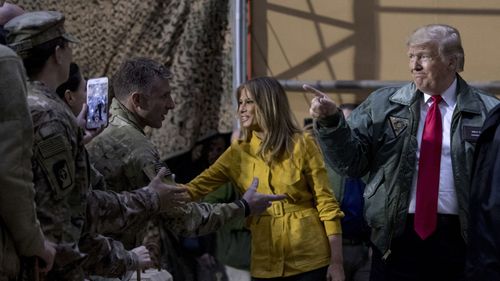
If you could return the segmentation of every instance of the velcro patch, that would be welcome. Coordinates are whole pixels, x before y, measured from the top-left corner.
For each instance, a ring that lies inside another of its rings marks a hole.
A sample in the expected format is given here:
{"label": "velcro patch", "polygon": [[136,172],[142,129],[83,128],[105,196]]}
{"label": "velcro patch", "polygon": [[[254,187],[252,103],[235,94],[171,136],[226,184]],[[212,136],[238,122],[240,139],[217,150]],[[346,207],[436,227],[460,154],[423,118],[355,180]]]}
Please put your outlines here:
{"label": "velcro patch", "polygon": [[409,125],[409,120],[405,118],[390,116],[389,119],[391,126],[392,129],[395,136],[396,137],[398,137],[401,133],[405,131],[405,130]]}
{"label": "velcro patch", "polygon": [[463,140],[470,142],[477,142],[478,139],[481,133],[481,127],[467,126],[463,125],[465,126],[462,126],[462,136]]}
{"label": "velcro patch", "polygon": [[71,147],[68,142],[63,136],[59,134],[46,139],[40,142],[36,143],[36,152],[34,156],[36,158],[48,180],[48,183],[53,191],[56,199],[61,199],[73,189],[75,178],[75,166],[74,159],[71,154]]}
{"label": "velcro patch", "polygon": [[55,176],[60,189],[64,190],[71,186],[72,184],[72,177],[71,177],[67,161],[64,159],[53,164],[52,169]]}
{"label": "velcro patch", "polygon": [[63,137],[59,136],[55,136],[51,138],[50,138],[39,143],[38,146],[41,156],[46,159],[64,151],[65,147],[65,143]]}

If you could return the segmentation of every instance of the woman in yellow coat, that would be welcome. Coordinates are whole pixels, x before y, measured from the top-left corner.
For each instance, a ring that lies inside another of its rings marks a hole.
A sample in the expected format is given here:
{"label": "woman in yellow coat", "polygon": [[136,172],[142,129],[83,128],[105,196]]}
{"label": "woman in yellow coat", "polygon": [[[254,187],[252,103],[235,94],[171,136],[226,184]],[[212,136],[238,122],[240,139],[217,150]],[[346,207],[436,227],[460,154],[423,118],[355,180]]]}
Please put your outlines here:
{"label": "woman in yellow coat", "polygon": [[246,187],[250,186],[254,177],[259,179],[258,192],[270,194],[287,194],[287,199],[273,203],[262,215],[249,218],[249,224],[252,235],[252,247],[251,270],[252,280],[309,280],[313,281],[326,280],[345,280],[342,264],[342,248],[340,219],[344,216],[331,192],[323,158],[313,136],[301,130],[293,116],[284,90],[277,80],[269,77],[254,78],[237,88],[238,112],[241,126],[242,138],[231,145],[215,163],[188,184],[189,192],[194,199],[200,198],[227,182],[233,182],[243,194]]}

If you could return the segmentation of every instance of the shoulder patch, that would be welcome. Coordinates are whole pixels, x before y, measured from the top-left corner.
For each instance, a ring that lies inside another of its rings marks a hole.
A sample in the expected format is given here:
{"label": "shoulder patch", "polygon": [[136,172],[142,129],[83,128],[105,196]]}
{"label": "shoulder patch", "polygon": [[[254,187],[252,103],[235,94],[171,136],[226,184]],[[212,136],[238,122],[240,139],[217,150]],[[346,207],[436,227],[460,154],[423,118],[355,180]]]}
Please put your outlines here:
{"label": "shoulder patch", "polygon": [[466,141],[476,143],[481,133],[482,127],[468,126],[463,125],[462,128],[462,139]]}
{"label": "shoulder patch", "polygon": [[53,164],[52,168],[59,187],[60,189],[64,190],[71,186],[73,182],[71,177],[67,161],[65,159],[57,161]]}
{"label": "shoulder patch", "polygon": [[390,116],[389,119],[391,127],[396,138],[397,137],[401,134],[401,133],[405,131],[405,130],[409,125],[409,120],[405,118]]}
{"label": "shoulder patch", "polygon": [[56,198],[60,199],[71,190],[74,185],[75,173],[75,166],[73,157],[71,155],[71,147],[66,139],[61,135],[56,135],[36,143],[34,156],[41,167],[48,180],[48,183],[53,191]]}
{"label": "shoulder patch", "polygon": [[63,137],[59,136],[55,136],[39,143],[38,148],[42,157],[45,158],[49,158],[55,155],[64,151],[65,147],[65,142]]}

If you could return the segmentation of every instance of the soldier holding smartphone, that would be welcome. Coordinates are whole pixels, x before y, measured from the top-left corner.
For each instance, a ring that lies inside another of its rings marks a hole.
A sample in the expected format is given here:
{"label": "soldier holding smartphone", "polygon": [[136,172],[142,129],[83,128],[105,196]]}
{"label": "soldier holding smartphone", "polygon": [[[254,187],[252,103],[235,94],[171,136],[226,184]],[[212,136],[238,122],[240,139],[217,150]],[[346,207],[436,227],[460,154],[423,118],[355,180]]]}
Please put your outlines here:
{"label": "soldier holding smartphone", "polygon": [[[79,42],[64,30],[64,17],[61,13],[53,11],[39,11],[24,14],[9,21],[4,27],[8,32],[7,42],[22,58],[29,78],[28,87],[28,104],[33,121],[34,141],[32,168],[36,193],[37,214],[46,237],[57,244],[56,250],[55,267],[46,275],[46,280],[82,280],[90,274],[121,277],[125,271],[111,262],[108,267],[99,267],[106,272],[86,272],[83,268],[98,269],[97,264],[102,265],[116,244],[109,240],[104,240],[101,234],[135,232],[151,217],[182,204],[185,197],[185,188],[165,185],[160,180],[166,175],[166,169],[160,169],[157,175],[152,177],[147,187],[128,192],[115,193],[92,189],[91,178],[92,168],[88,160],[83,129],[86,125],[85,119],[80,123],[74,116],[69,106],[57,96],[56,88],[68,79],[72,53],[71,43]],[[200,214],[198,223],[205,223],[213,217],[218,217],[222,221],[242,216],[247,212],[258,210],[263,211],[258,206],[267,206],[271,196],[256,193],[254,186],[253,193],[249,195],[248,205],[232,203],[223,212],[211,216],[207,213]],[[191,232],[196,225],[191,220],[177,226]],[[82,247],[82,242],[90,249],[103,251],[92,256],[98,261],[91,259],[91,254]],[[88,246],[91,241],[98,243],[98,248]],[[93,261],[97,266],[89,266]]]}
{"label": "soldier holding smartphone", "polygon": [[[28,87],[28,106],[33,122],[34,141],[32,162],[33,180],[36,192],[35,197],[37,214],[45,236],[56,245],[55,267],[44,277],[48,280],[83,280],[88,273],[82,270],[93,261],[82,245],[98,245],[90,249],[99,252],[92,257],[100,257],[100,262],[105,263],[118,245],[111,240],[107,240],[99,233],[124,231],[138,225],[154,214],[163,210],[173,202],[169,197],[175,197],[173,193],[183,192],[183,189],[168,188],[157,178],[146,187],[134,192],[119,194],[91,189],[89,176],[91,172],[84,144],[83,124],[78,123],[69,107],[57,95],[54,89],[68,79],[69,67],[73,55],[70,44],[79,42],[64,30],[64,16],[60,13],[52,10],[26,13],[11,20],[4,25],[8,33],[7,41],[23,60],[29,78]],[[117,277],[124,273],[123,268],[111,263],[106,272],[93,272]],[[23,278],[30,280],[29,268],[23,268]]]}

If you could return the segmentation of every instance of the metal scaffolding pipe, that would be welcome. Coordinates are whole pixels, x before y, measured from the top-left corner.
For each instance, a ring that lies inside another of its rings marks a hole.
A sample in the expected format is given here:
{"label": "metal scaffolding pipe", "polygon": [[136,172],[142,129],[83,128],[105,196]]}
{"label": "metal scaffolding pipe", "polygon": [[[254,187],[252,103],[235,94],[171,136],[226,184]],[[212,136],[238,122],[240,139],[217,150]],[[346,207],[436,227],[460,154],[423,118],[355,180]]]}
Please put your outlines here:
{"label": "metal scaffolding pipe", "polygon": [[[230,0],[231,10],[231,24],[233,37],[232,64],[232,92],[234,92],[238,86],[246,80],[246,46],[247,32],[246,21],[247,23],[246,14],[246,0]],[[238,105],[235,95],[231,94],[233,107],[236,109]],[[233,130],[238,130],[240,125],[238,121],[235,118],[233,126]]]}
{"label": "metal scaffolding pipe", "polygon": [[[320,90],[327,92],[340,92],[348,90],[373,90],[384,87],[402,85],[408,83],[408,81],[393,81],[371,80],[338,80],[334,81],[330,80],[302,81],[298,80],[278,80],[287,91],[296,91],[300,92],[305,91],[301,88],[303,84],[308,84]],[[485,90],[500,90],[500,81],[486,81],[482,82],[467,82],[471,86]]]}
{"label": "metal scaffolding pipe", "polygon": [[232,10],[232,21],[233,43],[233,91],[241,84],[246,80],[246,36],[247,32],[246,27],[246,9],[245,0],[231,0]]}

